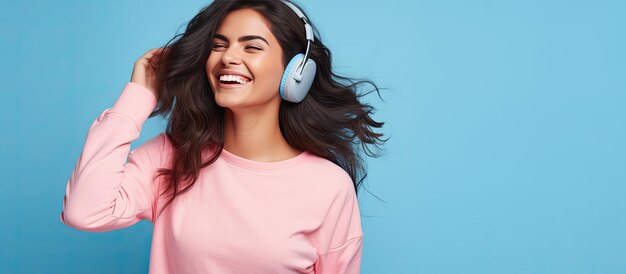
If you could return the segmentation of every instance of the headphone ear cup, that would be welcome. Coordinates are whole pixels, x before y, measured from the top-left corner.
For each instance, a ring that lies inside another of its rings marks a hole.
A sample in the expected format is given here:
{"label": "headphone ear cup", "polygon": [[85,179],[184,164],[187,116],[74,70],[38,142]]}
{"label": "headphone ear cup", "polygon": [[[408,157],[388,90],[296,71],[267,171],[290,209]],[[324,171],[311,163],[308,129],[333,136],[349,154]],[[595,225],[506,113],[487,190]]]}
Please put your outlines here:
{"label": "headphone ear cup", "polygon": [[303,57],[303,53],[302,55],[301,53],[296,55],[290,60],[285,69],[281,79],[279,91],[282,98],[288,101],[289,101],[285,90],[287,85],[286,83],[289,78],[293,81],[293,70],[298,67],[300,61]]}
{"label": "headphone ear cup", "polygon": [[291,59],[286,68],[281,79],[281,82],[279,90],[281,97],[285,100],[296,103],[301,102],[307,94],[315,77],[316,71],[316,64],[312,59],[308,59],[306,62],[302,72],[302,77],[300,81],[296,81],[294,77],[297,73],[296,70],[304,56],[301,52]]}

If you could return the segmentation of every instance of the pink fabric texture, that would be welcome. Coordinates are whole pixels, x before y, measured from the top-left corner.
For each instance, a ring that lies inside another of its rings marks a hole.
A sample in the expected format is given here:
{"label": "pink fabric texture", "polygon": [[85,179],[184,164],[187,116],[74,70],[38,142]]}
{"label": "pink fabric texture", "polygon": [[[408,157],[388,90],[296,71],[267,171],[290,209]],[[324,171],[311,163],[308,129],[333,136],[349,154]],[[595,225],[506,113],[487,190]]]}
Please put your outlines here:
{"label": "pink fabric texture", "polygon": [[351,178],[342,168],[328,160],[306,151],[295,157],[277,162],[260,162],[243,158],[224,150],[217,161],[200,171],[200,176],[191,190],[177,197],[171,205],[161,212],[169,196],[159,196],[166,186],[165,177],[153,178],[158,168],[169,168],[173,157],[173,147],[165,133],[158,134],[130,152],[130,144],[139,138],[142,126],[157,103],[153,94],[141,85],[129,81],[113,106],[103,111],[89,128],[83,150],[67,184],[60,218],[65,225],[84,231],[101,232],[125,228],[145,219],[154,224],[149,267],[149,274],[189,273],[360,273],[363,235],[358,204]]}

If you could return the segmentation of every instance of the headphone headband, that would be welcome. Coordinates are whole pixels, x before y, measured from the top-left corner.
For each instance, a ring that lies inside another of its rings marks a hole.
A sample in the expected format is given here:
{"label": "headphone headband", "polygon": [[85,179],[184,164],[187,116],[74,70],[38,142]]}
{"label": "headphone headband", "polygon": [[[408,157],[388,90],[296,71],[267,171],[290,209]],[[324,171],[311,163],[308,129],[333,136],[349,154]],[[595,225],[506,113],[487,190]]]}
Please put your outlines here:
{"label": "headphone headband", "polygon": [[314,42],[314,37],[313,33],[312,28],[308,22],[307,18],[301,10],[291,3],[285,0],[281,1],[293,10],[296,14],[304,23],[306,35],[306,39],[311,42]]}

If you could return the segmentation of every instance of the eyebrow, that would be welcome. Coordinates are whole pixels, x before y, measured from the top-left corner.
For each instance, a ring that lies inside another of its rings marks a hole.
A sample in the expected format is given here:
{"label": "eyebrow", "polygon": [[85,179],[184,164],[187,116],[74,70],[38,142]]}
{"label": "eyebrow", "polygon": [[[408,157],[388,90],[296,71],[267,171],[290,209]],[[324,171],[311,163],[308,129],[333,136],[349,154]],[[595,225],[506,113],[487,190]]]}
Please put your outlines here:
{"label": "eyebrow", "polygon": [[[259,39],[263,41],[269,46],[269,42],[264,38],[262,36],[254,35],[247,35],[239,37],[238,41],[241,42],[248,41],[252,40]],[[224,41],[228,41],[228,40],[224,35],[220,34],[216,34],[215,33],[214,38],[219,39]]]}

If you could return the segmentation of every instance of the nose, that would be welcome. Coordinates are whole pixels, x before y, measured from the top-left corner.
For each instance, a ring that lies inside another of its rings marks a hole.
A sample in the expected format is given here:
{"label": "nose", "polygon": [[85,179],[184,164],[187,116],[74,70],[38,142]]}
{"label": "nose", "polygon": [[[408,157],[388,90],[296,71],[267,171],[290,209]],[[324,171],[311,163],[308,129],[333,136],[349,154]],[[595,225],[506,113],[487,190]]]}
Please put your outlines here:
{"label": "nose", "polygon": [[227,49],[222,56],[222,63],[226,65],[232,64],[235,65],[241,64],[241,59],[236,50],[235,47],[232,46],[228,48]]}

